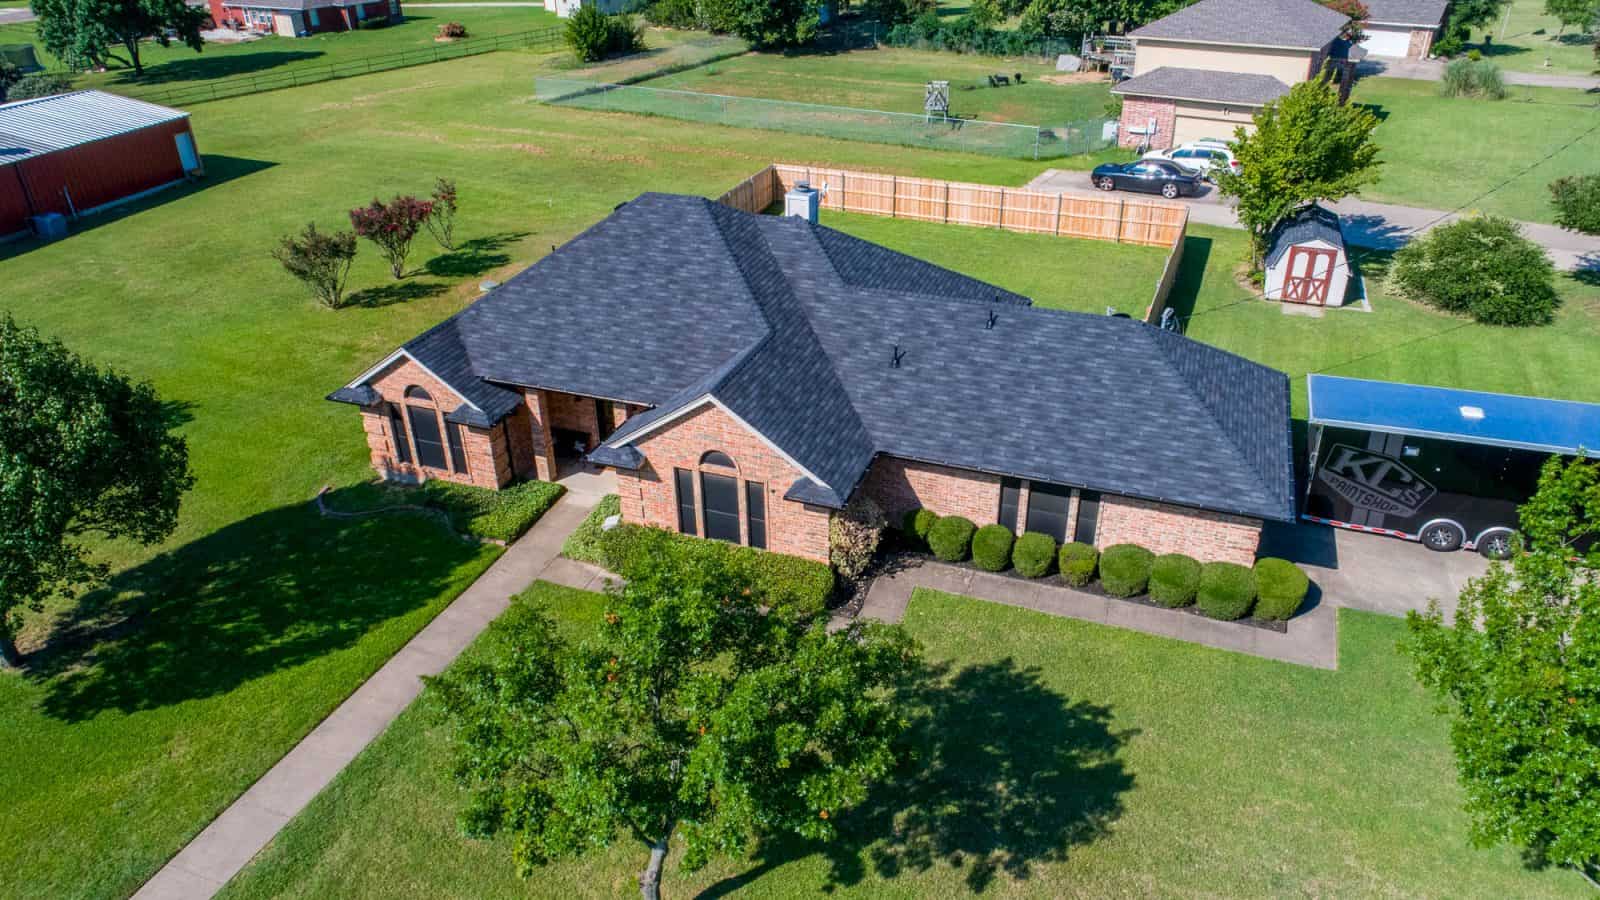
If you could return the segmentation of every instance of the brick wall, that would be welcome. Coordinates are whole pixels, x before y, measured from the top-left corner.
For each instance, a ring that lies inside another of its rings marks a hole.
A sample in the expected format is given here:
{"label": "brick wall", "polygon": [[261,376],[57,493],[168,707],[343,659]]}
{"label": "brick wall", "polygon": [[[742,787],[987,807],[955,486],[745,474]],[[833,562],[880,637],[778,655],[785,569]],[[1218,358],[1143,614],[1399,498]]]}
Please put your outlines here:
{"label": "brick wall", "polygon": [[892,524],[898,524],[907,511],[917,508],[927,508],[942,516],[960,515],[980,526],[997,522],[999,506],[1000,477],[992,475],[927,463],[916,462],[888,456],[879,456],[872,464],[860,487],[880,505]]}
{"label": "brick wall", "polygon": [[[418,481],[434,478],[495,489],[512,479],[512,462],[505,429],[499,426],[490,429],[462,427],[462,444],[467,463],[467,471],[456,471],[446,442],[446,469],[425,468],[418,463],[406,407],[412,406],[430,409],[441,417],[441,434],[447,438],[449,430],[458,426],[442,421],[442,415],[455,409],[463,401],[456,393],[408,359],[401,358],[367,382],[383,397],[385,403],[400,406],[407,422],[405,438],[409,445],[411,463],[400,463],[394,444],[402,436],[394,434],[386,405],[380,404],[362,408],[362,419],[374,469],[383,477]],[[420,387],[432,397],[431,401],[407,400],[404,392],[411,386]]]}
{"label": "brick wall", "polygon": [[700,497],[700,460],[708,451],[717,450],[734,459],[735,470],[706,465],[702,470],[737,477],[741,482],[739,491],[741,543],[749,542],[745,482],[761,482],[765,490],[767,548],[773,551],[827,562],[828,526],[831,514],[827,509],[783,500],[783,495],[802,474],[754,434],[710,404],[633,444],[646,457],[646,464],[637,472],[618,471],[618,487],[624,521],[677,531],[678,513],[673,474],[676,467],[696,472],[695,485],[698,533],[704,534],[703,507]]}
{"label": "brick wall", "polygon": [[1184,553],[1204,562],[1225,561],[1248,565],[1253,563],[1258,548],[1261,521],[1257,519],[1185,508],[1108,494],[1102,496],[1095,545],[1102,548],[1121,543],[1137,544],[1157,553]]}
{"label": "brick wall", "polygon": [[1152,117],[1156,120],[1157,131],[1151,143],[1151,149],[1165,149],[1172,146],[1176,115],[1176,104],[1172,100],[1126,97],[1124,100],[1118,135],[1118,146],[1125,148],[1136,148],[1143,140],[1145,136],[1132,133],[1131,128],[1145,128]]}
{"label": "brick wall", "polygon": [[587,449],[591,449],[599,443],[599,432],[596,402],[592,397],[582,396],[553,391],[548,391],[547,395],[550,412],[550,428],[585,433],[588,437]]}

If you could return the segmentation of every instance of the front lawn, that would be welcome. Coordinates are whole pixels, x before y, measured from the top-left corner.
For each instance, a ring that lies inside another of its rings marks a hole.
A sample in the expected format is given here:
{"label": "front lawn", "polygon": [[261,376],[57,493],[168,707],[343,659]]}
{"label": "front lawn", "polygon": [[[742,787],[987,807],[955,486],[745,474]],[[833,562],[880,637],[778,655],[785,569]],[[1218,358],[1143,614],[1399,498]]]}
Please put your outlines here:
{"label": "front lawn", "polygon": [[1553,219],[1548,184],[1560,176],[1595,172],[1600,155],[1600,96],[1570,89],[1510,87],[1504,101],[1440,97],[1436,82],[1386,78],[1365,78],[1358,82],[1351,101],[1370,106],[1381,120],[1374,137],[1381,150],[1380,181],[1360,192],[1363,199],[1443,210],[1465,209],[1549,224]]}
{"label": "front lawn", "polygon": [[418,486],[374,481],[351,487],[339,502],[328,501],[329,509],[347,513],[419,511],[433,510],[444,515],[455,532],[490,541],[510,542],[524,534],[565,492],[563,485],[532,480],[520,482],[495,490],[434,479]]}
{"label": "front lawn", "polygon": [[[1511,0],[1508,13],[1489,28],[1474,30],[1469,47],[1477,49],[1487,58],[1508,70],[1573,75],[1591,75],[1600,65],[1594,54],[1595,35],[1581,33],[1571,27],[1563,28],[1556,18],[1545,13],[1543,0]],[[1481,42],[1486,33],[1493,38],[1487,43]]]}
{"label": "front lawn", "polygon": [[[934,685],[916,695],[925,717],[912,742],[914,761],[841,821],[843,837],[830,846],[770,845],[745,861],[717,860],[700,873],[684,876],[670,860],[665,889],[670,896],[764,896],[944,897],[977,892],[1035,896],[1568,896],[1582,888],[1571,873],[1527,871],[1514,851],[1471,849],[1444,726],[1394,646],[1404,626],[1390,617],[1342,612],[1340,670],[1329,673],[970,599],[918,590],[905,620],[938,673]],[[524,896],[611,897],[629,893],[644,852],[630,837],[586,860],[555,862],[524,882],[513,876],[509,840],[478,843],[459,837],[454,820],[464,796],[444,773],[450,757],[447,731],[427,698],[411,707],[224,891],[225,898],[346,896],[511,898]],[[579,637],[598,624],[601,597],[539,583],[525,597],[547,603],[570,636]]]}

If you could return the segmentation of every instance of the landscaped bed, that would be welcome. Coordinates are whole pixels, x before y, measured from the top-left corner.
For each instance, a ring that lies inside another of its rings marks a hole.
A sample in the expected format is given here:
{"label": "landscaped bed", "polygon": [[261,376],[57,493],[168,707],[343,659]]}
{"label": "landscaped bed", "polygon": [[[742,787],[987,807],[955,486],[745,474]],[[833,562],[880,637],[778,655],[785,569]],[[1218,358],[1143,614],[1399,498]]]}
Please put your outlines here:
{"label": "landscaped bed", "polygon": [[330,506],[335,512],[356,513],[362,512],[435,510],[443,514],[457,532],[488,541],[507,543],[521,536],[566,492],[562,485],[539,481],[523,481],[502,488],[498,491],[433,479],[418,486],[389,482],[370,482],[347,490],[345,501],[336,507]]}
{"label": "landscaped bed", "polygon": [[[1277,896],[1330,893],[1369,896],[1566,897],[1583,888],[1570,872],[1527,870],[1513,849],[1472,849],[1443,721],[1394,647],[1405,628],[1394,618],[1342,611],[1340,670],[1323,671],[920,589],[908,607],[905,626],[924,646],[936,678],[912,697],[918,715],[907,765],[858,808],[840,814],[842,837],[835,845],[764,844],[748,861],[717,859],[699,873],[681,873],[677,846],[667,864],[664,892],[674,897],[739,892],[766,897],[944,897],[971,894],[1043,896]],[[632,892],[644,850],[628,835],[583,860],[555,860],[524,882],[515,877],[509,838],[480,843],[461,838],[455,819],[467,796],[449,779],[450,730],[427,698],[410,708],[224,891],[225,898],[346,896],[511,898],[527,896],[610,897]],[[525,598],[546,604],[568,638],[580,639],[600,622],[600,596],[537,583]]]}

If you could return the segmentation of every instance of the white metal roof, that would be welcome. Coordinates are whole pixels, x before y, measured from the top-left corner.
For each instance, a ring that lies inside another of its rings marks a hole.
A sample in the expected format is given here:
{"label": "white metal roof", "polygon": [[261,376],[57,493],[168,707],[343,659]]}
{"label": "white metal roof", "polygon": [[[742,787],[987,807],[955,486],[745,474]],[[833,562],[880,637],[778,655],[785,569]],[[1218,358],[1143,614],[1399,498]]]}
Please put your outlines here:
{"label": "white metal roof", "polygon": [[186,112],[96,90],[84,90],[70,93],[0,104],[0,166],[186,117]]}

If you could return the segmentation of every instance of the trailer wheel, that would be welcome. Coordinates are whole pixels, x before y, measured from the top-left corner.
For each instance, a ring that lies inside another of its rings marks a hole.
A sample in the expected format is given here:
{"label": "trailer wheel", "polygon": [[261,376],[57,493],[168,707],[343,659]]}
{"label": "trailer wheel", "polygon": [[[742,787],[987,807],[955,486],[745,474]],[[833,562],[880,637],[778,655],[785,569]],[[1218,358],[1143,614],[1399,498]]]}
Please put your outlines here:
{"label": "trailer wheel", "polygon": [[1465,541],[1465,535],[1462,529],[1453,523],[1446,521],[1432,522],[1422,530],[1421,537],[1421,542],[1432,550],[1440,552],[1451,552],[1459,549]]}
{"label": "trailer wheel", "polygon": [[1511,556],[1514,533],[1510,528],[1496,528],[1485,532],[1478,541],[1477,549],[1480,554],[1487,558],[1495,560],[1504,560]]}

